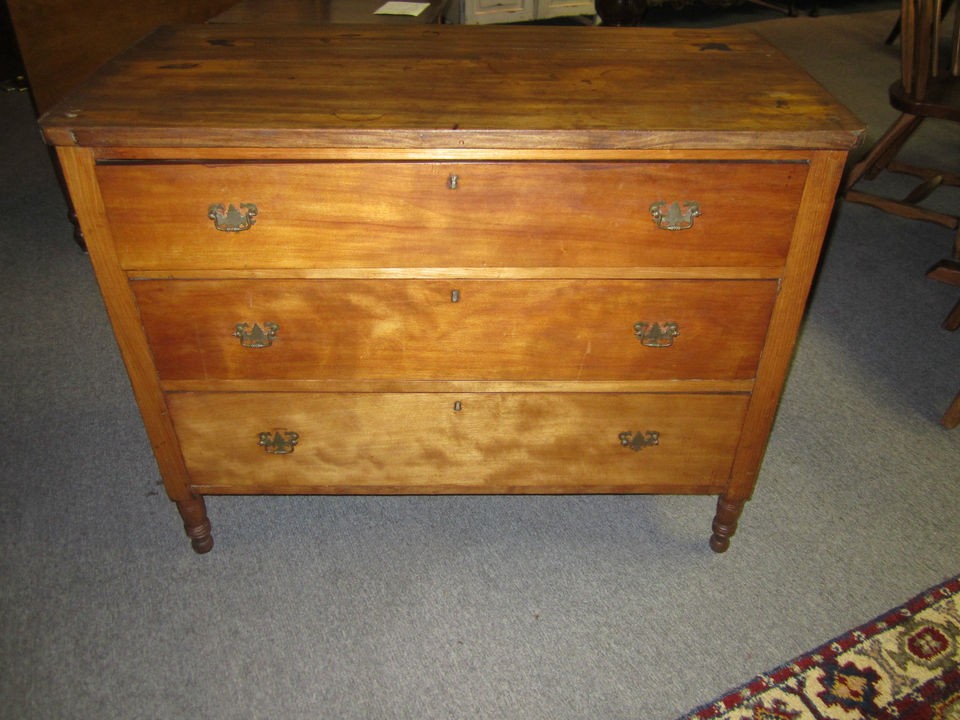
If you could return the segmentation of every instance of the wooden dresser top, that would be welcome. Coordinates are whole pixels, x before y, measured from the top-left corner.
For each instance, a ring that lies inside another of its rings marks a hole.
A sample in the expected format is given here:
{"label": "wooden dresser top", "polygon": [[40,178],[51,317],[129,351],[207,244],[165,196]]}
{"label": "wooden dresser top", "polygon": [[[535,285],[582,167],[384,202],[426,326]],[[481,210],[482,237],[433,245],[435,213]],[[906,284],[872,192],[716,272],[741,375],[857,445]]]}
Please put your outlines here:
{"label": "wooden dresser top", "polygon": [[49,111],[40,121],[48,142],[55,145],[136,147],[353,148],[579,148],[604,149],[702,148],[852,148],[860,142],[864,126],[817,83],[758,35],[740,30],[671,30],[640,28],[517,26],[295,26],[193,25],[161,28],[102,68],[90,81]]}

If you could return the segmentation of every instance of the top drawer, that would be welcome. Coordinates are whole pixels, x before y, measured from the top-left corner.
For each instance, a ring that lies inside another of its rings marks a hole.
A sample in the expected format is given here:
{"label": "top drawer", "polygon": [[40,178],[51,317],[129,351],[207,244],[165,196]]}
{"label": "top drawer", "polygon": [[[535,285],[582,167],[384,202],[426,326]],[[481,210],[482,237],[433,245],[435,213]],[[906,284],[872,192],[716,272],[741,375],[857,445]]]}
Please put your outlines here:
{"label": "top drawer", "polygon": [[96,169],[122,267],[131,270],[459,267],[780,267],[788,249],[807,170],[805,163],[747,162],[502,162],[480,163],[377,162],[317,163],[143,164],[103,164]]}

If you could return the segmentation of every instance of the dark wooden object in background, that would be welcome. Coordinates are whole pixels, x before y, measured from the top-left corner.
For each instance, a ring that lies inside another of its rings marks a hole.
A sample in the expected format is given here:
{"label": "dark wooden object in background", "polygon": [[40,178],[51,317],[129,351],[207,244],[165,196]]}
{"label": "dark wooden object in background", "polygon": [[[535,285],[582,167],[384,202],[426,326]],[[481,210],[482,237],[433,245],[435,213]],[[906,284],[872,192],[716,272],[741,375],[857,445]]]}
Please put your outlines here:
{"label": "dark wooden object in background", "polygon": [[[955,235],[953,253],[955,258],[960,259],[960,216],[928,209],[919,204],[942,185],[960,186],[960,175],[931,167],[922,167],[898,161],[897,157],[914,132],[927,120],[960,122],[960,11],[954,11],[948,52],[941,52],[941,0],[902,0],[901,77],[891,85],[889,92],[890,104],[902,113],[859,163],[852,168],[844,184],[844,195],[847,200],[871,205],[887,212],[909,218],[930,221],[958,231]],[[861,181],[874,179],[886,171],[916,176],[922,182],[902,199],[891,198],[872,193],[861,185]],[[956,148],[943,148],[946,153],[952,153]]]}
{"label": "dark wooden object in background", "polygon": [[42,113],[91,74],[106,61],[129,47],[159,25],[180,22],[201,22],[232,5],[237,0],[137,0],[133,2],[119,2],[115,0],[7,0],[37,112]]}
{"label": "dark wooden object in background", "polygon": [[14,92],[25,91],[27,87],[23,66],[8,9],[6,0],[0,0],[0,91],[7,92]]}

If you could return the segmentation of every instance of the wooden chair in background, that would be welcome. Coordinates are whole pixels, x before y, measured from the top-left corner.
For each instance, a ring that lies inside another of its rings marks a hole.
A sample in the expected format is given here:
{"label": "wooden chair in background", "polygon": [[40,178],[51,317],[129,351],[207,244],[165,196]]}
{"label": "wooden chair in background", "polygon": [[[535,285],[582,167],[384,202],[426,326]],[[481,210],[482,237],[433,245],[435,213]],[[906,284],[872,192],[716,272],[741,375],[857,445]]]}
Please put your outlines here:
{"label": "wooden chair in background", "polygon": [[[865,203],[898,215],[935,222],[955,230],[960,226],[959,216],[934,211],[917,205],[941,185],[960,186],[960,175],[899,162],[896,157],[907,141],[926,119],[933,119],[960,122],[960,12],[953,12],[951,45],[947,56],[939,52],[942,0],[902,0],[901,78],[891,86],[889,93],[890,104],[902,113],[861,161],[851,169],[844,186],[844,196],[849,201]],[[876,178],[883,170],[920,177],[921,183],[901,201],[869,193],[856,187],[861,180]]]}
{"label": "wooden chair in background", "polygon": [[[901,29],[901,19],[899,16],[896,22],[885,42],[888,45],[892,45],[899,37]],[[953,4],[953,0],[943,0],[941,9],[940,18],[942,20]]]}
{"label": "wooden chair in background", "polygon": [[[897,161],[897,156],[905,144],[926,119],[960,122],[960,14],[959,5],[944,5],[944,0],[901,0],[901,78],[889,88],[890,104],[902,113],[859,163],[853,166],[844,184],[843,193],[845,200],[867,204],[896,215],[937,223],[955,231],[952,253],[929,270],[928,277],[960,287],[960,207],[957,214],[950,214],[923,207],[919,204],[941,186],[960,186],[960,174],[929,167],[922,167]],[[861,180],[874,179],[886,171],[919,177],[920,183],[901,200],[872,193],[857,187]],[[960,419],[960,394],[942,419],[945,426],[955,427]],[[960,325],[960,300],[942,323],[945,328],[956,331]],[[948,51],[943,50],[944,28],[951,28]],[[956,157],[957,146],[943,149],[948,157]],[[950,9],[954,10],[951,22],[944,12]]]}

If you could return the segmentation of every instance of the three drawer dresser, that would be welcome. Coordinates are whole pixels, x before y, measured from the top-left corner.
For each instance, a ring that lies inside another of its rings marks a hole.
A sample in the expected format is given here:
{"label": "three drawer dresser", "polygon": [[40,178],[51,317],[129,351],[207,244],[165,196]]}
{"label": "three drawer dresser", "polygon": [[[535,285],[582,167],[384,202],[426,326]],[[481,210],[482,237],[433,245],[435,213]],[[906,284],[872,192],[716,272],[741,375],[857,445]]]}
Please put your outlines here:
{"label": "three drawer dresser", "polygon": [[717,495],[710,546],[724,552],[754,488],[846,157],[862,136],[862,125],[783,55],[749,32],[587,27],[432,27],[200,25],[162,28],[114,60],[40,121],[57,154],[163,479],[197,553],[213,545],[203,497],[210,494],[663,493]]}

